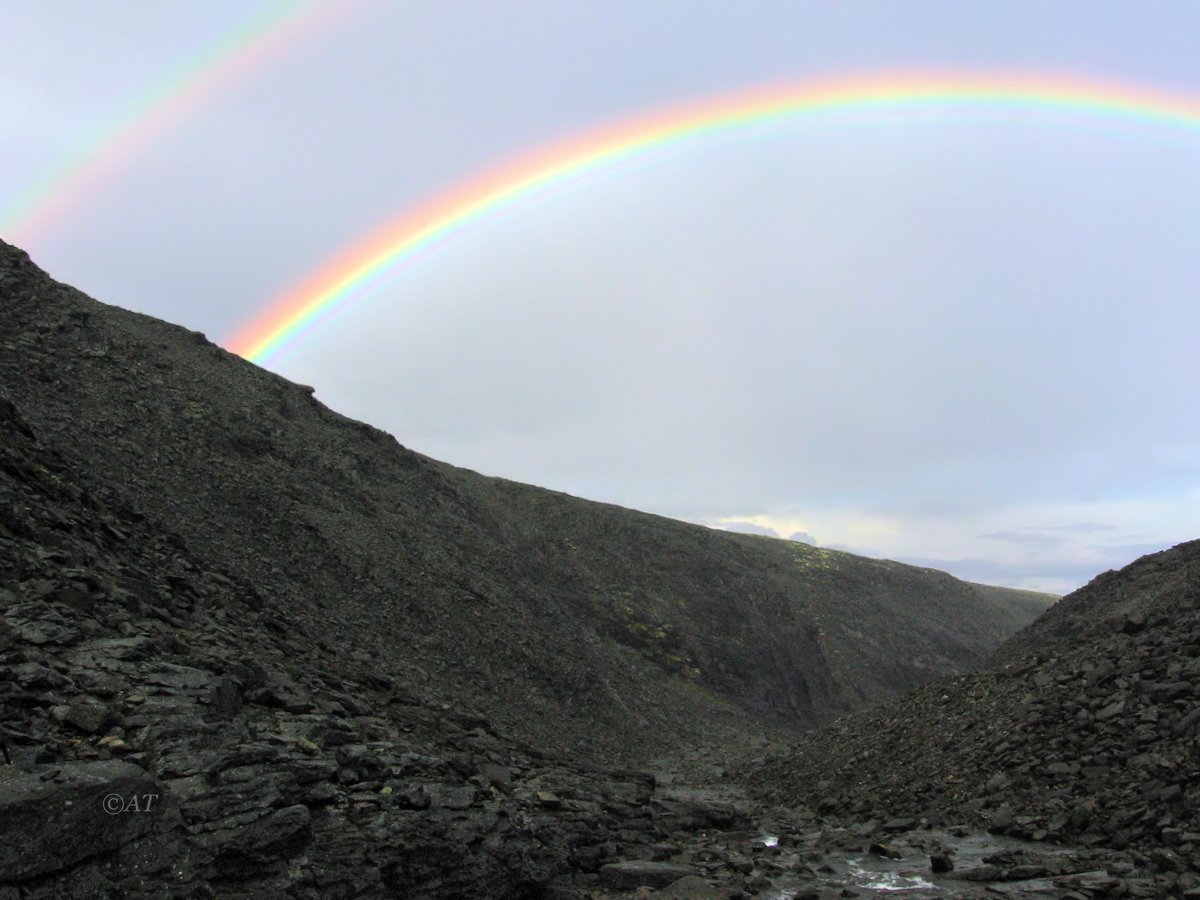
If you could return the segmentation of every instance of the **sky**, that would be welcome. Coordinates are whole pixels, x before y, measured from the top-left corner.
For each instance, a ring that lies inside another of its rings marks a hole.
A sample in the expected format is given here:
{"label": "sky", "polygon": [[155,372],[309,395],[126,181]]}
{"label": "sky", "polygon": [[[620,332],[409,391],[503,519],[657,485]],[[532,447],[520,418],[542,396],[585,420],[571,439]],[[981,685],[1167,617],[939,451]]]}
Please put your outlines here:
{"label": "sky", "polygon": [[[648,153],[507,208],[382,277],[267,366],[315,389],[326,405],[389,431],[408,448],[471,469],[710,526],[760,533],[943,569],[968,580],[1064,593],[1145,553],[1200,536],[1200,420],[1195,399],[1200,378],[1200,128],[1061,112],[895,109],[860,115],[796,117]],[[102,301],[181,323],[222,344],[279,297],[377,228],[507,162],[605,125],[767,85],[894,77],[899,73],[1052,74],[1170,94],[1200,106],[1200,6],[1187,2],[713,2],[709,0],[516,0],[162,3],[157,0],[0,0],[0,237],[25,248],[43,269]]]}

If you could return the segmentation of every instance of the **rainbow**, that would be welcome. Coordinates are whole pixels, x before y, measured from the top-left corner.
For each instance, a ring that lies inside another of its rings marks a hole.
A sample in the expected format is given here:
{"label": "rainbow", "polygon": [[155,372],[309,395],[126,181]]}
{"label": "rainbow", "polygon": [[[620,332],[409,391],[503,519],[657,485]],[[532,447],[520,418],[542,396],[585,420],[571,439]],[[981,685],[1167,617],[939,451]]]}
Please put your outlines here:
{"label": "rainbow", "polygon": [[881,111],[944,108],[954,113],[970,111],[1009,111],[1023,117],[1067,114],[1184,130],[1200,134],[1200,99],[1098,80],[1034,74],[964,75],[881,74],[870,77],[788,84],[704,100],[628,119],[560,142],[485,173],[400,216],[355,243],[269,304],[268,308],[229,338],[225,347],[251,361],[264,365],[311,331],[329,315],[423,252],[517,204],[603,169],[684,143],[791,118],[845,113],[875,115]]}
{"label": "rainbow", "polygon": [[0,215],[0,231],[24,246],[35,243],[56,223],[102,186],[108,178],[142,148],[208,98],[271,61],[297,43],[319,31],[336,16],[343,16],[350,2],[326,3],[321,0],[289,0],[269,5],[250,17],[239,22],[213,43],[127,105],[115,119],[99,129],[8,204]]}

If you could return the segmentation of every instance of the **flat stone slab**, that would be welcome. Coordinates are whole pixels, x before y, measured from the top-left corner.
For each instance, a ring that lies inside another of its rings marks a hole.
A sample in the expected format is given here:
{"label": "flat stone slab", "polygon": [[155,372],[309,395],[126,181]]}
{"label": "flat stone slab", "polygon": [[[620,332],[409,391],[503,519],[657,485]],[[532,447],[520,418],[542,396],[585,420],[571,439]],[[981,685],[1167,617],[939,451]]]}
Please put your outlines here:
{"label": "flat stone slab", "polygon": [[19,882],[65,869],[84,859],[110,852],[150,831],[162,813],[167,801],[165,791],[138,766],[126,762],[112,760],[0,767],[0,883]]}
{"label": "flat stone slab", "polygon": [[721,792],[690,788],[670,788],[659,792],[655,799],[667,812],[692,818],[697,825],[714,827],[728,830],[745,827],[750,824],[749,807],[743,803],[738,803],[735,798]]}
{"label": "flat stone slab", "polygon": [[688,875],[653,895],[660,900],[727,900],[731,895],[728,887],[714,885],[709,883],[699,876]]}
{"label": "flat stone slab", "polygon": [[695,868],[680,864],[640,860],[607,863],[600,868],[600,880],[603,887],[615,890],[631,890],[643,886],[655,888],[666,887],[683,878],[699,874]]}

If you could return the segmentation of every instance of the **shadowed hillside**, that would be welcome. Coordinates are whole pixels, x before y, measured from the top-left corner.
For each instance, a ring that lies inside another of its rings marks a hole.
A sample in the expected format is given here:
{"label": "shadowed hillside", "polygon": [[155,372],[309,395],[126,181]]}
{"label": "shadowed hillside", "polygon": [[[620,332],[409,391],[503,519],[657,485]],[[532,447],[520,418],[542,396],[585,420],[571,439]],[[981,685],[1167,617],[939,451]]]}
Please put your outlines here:
{"label": "shadowed hillside", "polygon": [[[41,896],[107,891],[161,893],[156,873],[174,867],[188,883],[222,883],[221,897],[300,889],[315,895],[534,896],[563,871],[591,879],[604,862],[638,854],[672,834],[746,824],[748,810],[666,789],[639,766],[727,764],[749,749],[943,674],[970,670],[1051,598],[967,584],[938,572],[751,536],[724,533],[468,472],[415,454],[381,431],[328,411],[307,389],[248,364],[179,327],[101,304],[49,279],[18,250],[0,243],[0,386],[4,463],[0,468],[0,662],[4,719],[0,814],[9,843],[0,870]],[[105,795],[151,788],[165,799],[155,816],[109,819],[80,798]],[[66,857],[45,853],[59,839],[77,843]]]}
{"label": "shadowed hillside", "polygon": [[695,739],[699,722],[739,719],[743,709],[793,725],[810,725],[839,710],[874,701],[942,673],[969,670],[1038,610],[1017,592],[986,592],[939,573],[784,542],[722,533],[478,475],[420,457],[381,432],[328,411],[306,389],[249,365],[181,328],[100,304],[48,279],[17,250],[3,248],[0,367],[5,391],[37,433],[76,467],[83,482],[115,491],[166,531],[178,534],[203,564],[229,573],[280,604],[290,636],[307,652],[338,656],[350,648],[369,656],[380,673],[434,698],[483,710],[532,741],[586,754],[658,752],[674,738]]}

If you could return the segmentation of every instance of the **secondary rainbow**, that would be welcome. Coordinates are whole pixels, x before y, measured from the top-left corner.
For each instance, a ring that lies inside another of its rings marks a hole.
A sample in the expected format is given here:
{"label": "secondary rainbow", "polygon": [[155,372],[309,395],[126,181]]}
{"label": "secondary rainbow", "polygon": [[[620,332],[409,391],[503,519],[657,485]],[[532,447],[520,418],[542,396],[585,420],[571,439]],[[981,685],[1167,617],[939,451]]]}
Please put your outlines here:
{"label": "secondary rainbow", "polygon": [[705,100],[628,119],[557,143],[478,176],[391,221],[355,243],[270,303],[265,311],[236,332],[225,344],[231,351],[263,365],[294,344],[332,313],[423,252],[519,203],[632,158],[736,130],[758,127],[787,118],[874,113],[891,110],[944,108],[952,113],[1007,111],[1019,117],[1078,116],[1187,131],[1200,137],[1200,99],[1096,79],[1042,74],[961,74],[921,75],[888,73],[864,77],[774,86]]}
{"label": "secondary rainbow", "polygon": [[216,40],[128,104],[110,123],[98,129],[40,179],[34,181],[6,205],[0,218],[0,232],[24,245],[32,244],[99,187],[135,153],[209,97],[250,74],[346,12],[349,2],[329,3],[322,0],[291,0],[270,3],[239,21]]}

